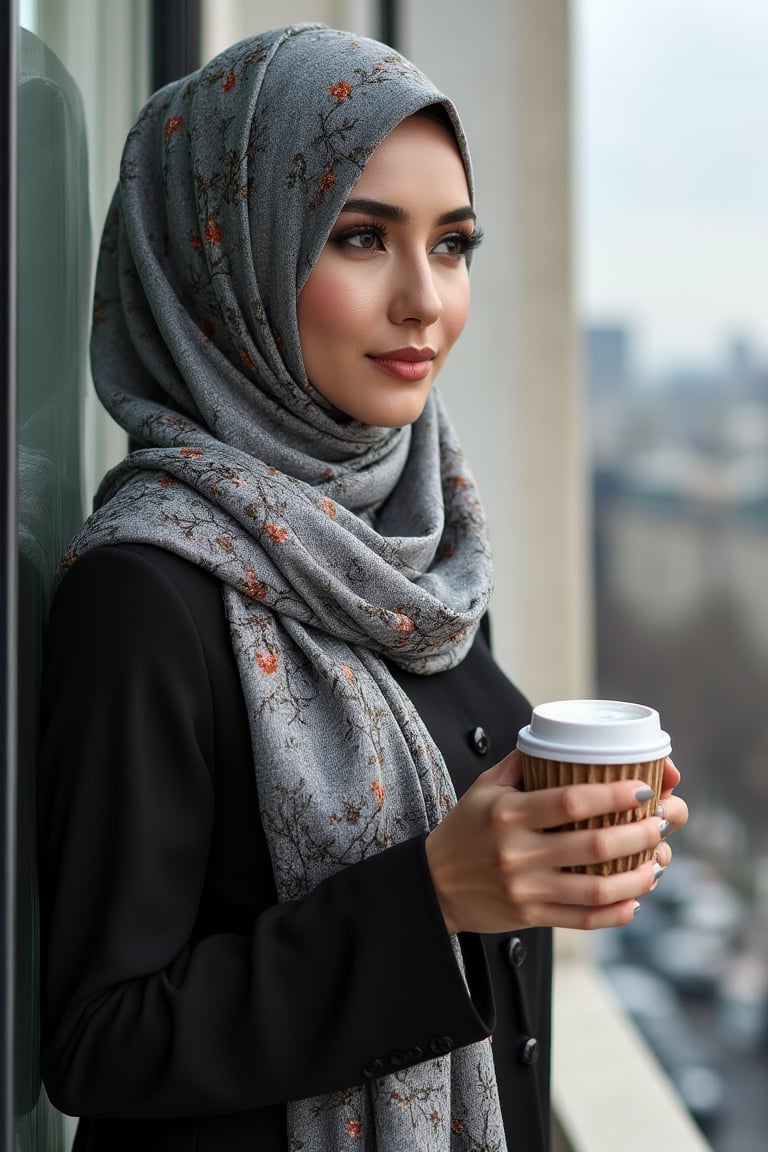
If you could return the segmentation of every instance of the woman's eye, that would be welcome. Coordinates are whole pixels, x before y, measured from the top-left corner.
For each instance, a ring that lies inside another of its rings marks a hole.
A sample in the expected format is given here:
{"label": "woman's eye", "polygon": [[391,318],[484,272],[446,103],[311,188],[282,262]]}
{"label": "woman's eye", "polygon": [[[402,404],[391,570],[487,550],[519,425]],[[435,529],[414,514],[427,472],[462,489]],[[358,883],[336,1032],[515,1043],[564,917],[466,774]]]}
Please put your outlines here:
{"label": "woman's eye", "polygon": [[383,241],[380,231],[366,228],[346,232],[339,235],[335,238],[336,242],[342,246],[354,248],[365,251],[374,251],[383,247]]}
{"label": "woman's eye", "polygon": [[360,232],[349,238],[352,245],[366,249],[370,249],[375,247],[379,241],[379,237],[376,233],[370,231]]}
{"label": "woman's eye", "polygon": [[446,255],[458,258],[465,256],[472,246],[472,241],[471,237],[463,233],[456,233],[444,237],[434,246],[433,253],[440,255]]}

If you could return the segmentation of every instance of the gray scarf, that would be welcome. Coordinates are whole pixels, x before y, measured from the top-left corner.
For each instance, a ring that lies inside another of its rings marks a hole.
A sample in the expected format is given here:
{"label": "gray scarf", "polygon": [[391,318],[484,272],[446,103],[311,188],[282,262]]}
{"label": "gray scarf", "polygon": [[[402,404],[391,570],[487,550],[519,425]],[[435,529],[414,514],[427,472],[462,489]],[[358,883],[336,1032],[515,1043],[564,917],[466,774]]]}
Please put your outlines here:
{"label": "gray scarf", "polygon": [[[308,382],[301,357],[295,301],[347,197],[375,147],[405,117],[430,103],[442,103],[451,117],[471,183],[465,140],[453,107],[414,66],[382,44],[306,23],[272,31],[234,46],[199,72],[158,92],[145,107],[126,142],[118,188],[105,227],[97,275],[92,350],[94,376],[100,399],[139,447],[103,481],[95,512],[71,546],[66,565],[93,547],[118,541],[142,541],[162,546],[215,574],[220,581],[249,716],[260,805],[280,900],[299,899],[335,871],[434,827],[455,798],[442,756],[381,658],[423,675],[456,666],[468,651],[489,598],[491,571],[483,511],[451,425],[435,392],[414,426],[389,430],[342,419]],[[290,1148],[316,1152],[355,1147],[386,1152],[505,1149],[490,1045],[484,1042],[362,1086],[288,1105]]]}

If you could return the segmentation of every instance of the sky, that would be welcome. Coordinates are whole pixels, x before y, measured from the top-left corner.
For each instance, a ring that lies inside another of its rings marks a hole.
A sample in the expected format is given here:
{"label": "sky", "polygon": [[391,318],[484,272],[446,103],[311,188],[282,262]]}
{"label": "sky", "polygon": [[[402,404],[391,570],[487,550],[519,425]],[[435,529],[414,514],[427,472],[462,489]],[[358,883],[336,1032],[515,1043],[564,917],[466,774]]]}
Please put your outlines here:
{"label": "sky", "polygon": [[585,319],[625,322],[632,326],[639,363],[649,368],[705,364],[722,359],[728,341],[745,337],[768,362],[768,0],[574,0],[574,209],[577,291],[580,313]]}
{"label": "sky", "polygon": [[36,21],[36,0],[18,0],[19,23],[26,28],[34,28]]}

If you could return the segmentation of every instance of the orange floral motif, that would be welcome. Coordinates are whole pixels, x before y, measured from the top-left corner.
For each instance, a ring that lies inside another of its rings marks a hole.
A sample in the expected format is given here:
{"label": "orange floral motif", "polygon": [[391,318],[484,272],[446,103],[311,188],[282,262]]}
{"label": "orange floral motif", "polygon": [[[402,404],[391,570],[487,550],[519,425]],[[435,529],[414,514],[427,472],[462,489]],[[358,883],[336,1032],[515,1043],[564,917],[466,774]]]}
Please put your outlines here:
{"label": "orange floral motif", "polygon": [[262,582],[258,580],[252,568],[248,567],[244,584],[242,590],[244,595],[250,599],[260,601],[266,597],[268,590],[267,586]]}
{"label": "orange floral motif", "polygon": [[408,635],[414,632],[415,626],[413,620],[406,615],[400,612],[396,612],[397,622],[395,626],[395,631],[400,634]]}
{"label": "orange floral motif", "polygon": [[168,488],[174,485],[176,481],[174,478],[168,475],[161,475],[158,481],[158,483],[161,487]]}
{"label": "orange floral motif", "polygon": [[342,80],[328,87],[329,95],[340,103],[345,101],[351,94],[353,90],[351,84]]}
{"label": "orange floral motif", "polygon": [[200,449],[189,447],[184,447],[179,449],[179,454],[186,458],[195,459],[204,457],[204,452]]}
{"label": "orange floral motif", "polygon": [[351,1119],[347,1121],[346,1128],[348,1135],[354,1138],[360,1137],[362,1133],[362,1125],[360,1121]]}
{"label": "orange floral motif", "polygon": [[229,554],[234,553],[234,546],[231,537],[216,537],[215,542],[221,550]]}
{"label": "orange floral motif", "polygon": [[464,1132],[465,1126],[465,1121],[457,1120],[453,1119],[455,1120],[451,1120],[451,1131],[456,1134],[460,1134]]}
{"label": "orange floral motif", "polygon": [[467,485],[467,481],[465,477],[461,476],[457,476],[453,478],[453,484],[455,488],[465,488]]}
{"label": "orange floral motif", "polygon": [[246,349],[241,347],[239,350],[241,360],[245,367],[249,369],[253,369],[254,363],[250,355]]}
{"label": "orange floral motif", "polygon": [[379,808],[383,807],[385,791],[383,786],[379,780],[373,780],[371,784],[371,790],[374,794]]}
{"label": "orange floral motif", "polygon": [[198,233],[190,231],[188,237],[189,242],[192,248],[196,251],[200,251],[203,247],[203,243],[202,239]]}
{"label": "orange floral motif", "polygon": [[220,226],[214,215],[209,215],[206,219],[204,227],[204,234],[206,243],[210,245],[216,245],[220,243],[221,239],[221,231]]}
{"label": "orange floral motif", "polygon": [[328,167],[326,167],[318,178],[318,182],[320,187],[323,192],[329,192],[334,187],[336,180],[334,172]]}
{"label": "orange floral motif", "polygon": [[261,671],[268,675],[274,674],[277,670],[279,662],[277,654],[273,652],[264,653],[260,652],[256,654],[256,661]]}
{"label": "orange floral motif", "polygon": [[345,678],[349,683],[353,683],[355,679],[354,673],[348,665],[344,664],[341,666],[341,670]]}
{"label": "orange floral motif", "polygon": [[183,123],[183,117],[179,115],[174,115],[167,118],[164,127],[164,134],[166,138],[168,138],[181,130]]}
{"label": "orange floral motif", "polygon": [[278,544],[284,543],[288,535],[287,529],[279,527],[273,523],[267,523],[265,526],[265,530],[273,543]]}
{"label": "orange floral motif", "polygon": [[321,509],[334,521],[337,517],[337,511],[336,504],[329,498],[325,497],[321,502]]}
{"label": "orange floral motif", "polygon": [[227,75],[222,85],[222,90],[225,92],[229,92],[234,86],[236,82],[236,77],[235,73],[230,71]]}

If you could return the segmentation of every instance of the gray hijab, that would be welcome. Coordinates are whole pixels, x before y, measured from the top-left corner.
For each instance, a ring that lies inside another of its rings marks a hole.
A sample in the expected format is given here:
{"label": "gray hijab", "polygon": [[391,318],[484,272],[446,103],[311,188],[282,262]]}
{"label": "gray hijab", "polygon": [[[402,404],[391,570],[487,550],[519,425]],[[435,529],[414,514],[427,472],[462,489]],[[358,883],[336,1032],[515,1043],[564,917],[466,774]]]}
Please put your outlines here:
{"label": "gray hijab", "polygon": [[[117,191],[105,227],[97,273],[92,350],[94,378],[100,398],[137,447],[107,478],[97,495],[96,509],[68,551],[66,566],[93,547],[118,541],[144,541],[169,549],[219,577],[248,711],[260,805],[280,900],[300,899],[336,870],[432,828],[455,799],[442,756],[382,658],[425,675],[458,665],[470,647],[490,594],[491,568],[482,508],[449,420],[435,391],[414,426],[388,430],[344,419],[311,387],[302,364],[295,301],[341,209],[373,150],[403,118],[432,103],[442,103],[452,121],[471,184],[468,153],[455,109],[415,67],[384,45],[311,23],[273,30],[233,46],[197,73],[160,91],[148,103],[127,139]],[[288,1104],[289,1147],[307,1152],[331,1152],[351,1145],[371,1151],[505,1149],[490,1045],[484,1042],[343,1092]]]}

